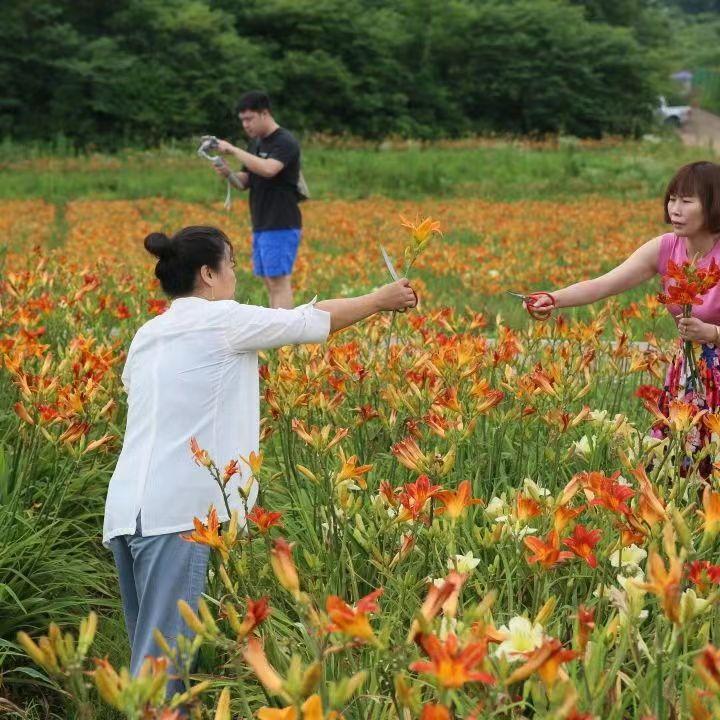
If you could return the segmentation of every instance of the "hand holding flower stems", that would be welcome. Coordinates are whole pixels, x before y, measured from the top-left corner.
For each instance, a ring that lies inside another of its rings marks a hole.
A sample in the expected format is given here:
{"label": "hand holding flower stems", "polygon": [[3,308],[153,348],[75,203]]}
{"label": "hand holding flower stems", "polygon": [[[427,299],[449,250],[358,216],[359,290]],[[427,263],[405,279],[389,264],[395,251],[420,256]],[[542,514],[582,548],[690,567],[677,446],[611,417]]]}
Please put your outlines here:
{"label": "hand holding flower stems", "polygon": [[700,386],[697,367],[692,347],[692,342],[709,342],[713,340],[709,335],[706,324],[691,316],[692,306],[704,304],[701,296],[720,283],[720,269],[713,258],[708,268],[704,269],[697,268],[695,256],[691,261],[679,265],[669,259],[666,273],[662,278],[666,292],[658,295],[658,302],[668,305],[679,305],[683,308],[678,324],[679,334],[684,341],[683,348],[684,361],[688,374],[688,390],[700,391]]}
{"label": "hand holding flower stems", "polygon": [[[419,222],[413,223],[401,216],[401,226],[409,231],[410,237],[404,251],[405,265],[401,279],[397,282],[405,282],[413,294],[415,302],[407,307],[415,307],[417,303],[417,296],[410,286],[407,277],[411,268],[430,242],[432,236],[436,234],[442,237],[440,222],[428,217]],[[391,322],[386,351],[386,362],[391,344],[396,311],[394,309]],[[392,274],[393,270],[389,262],[389,258],[385,257],[386,263]]]}

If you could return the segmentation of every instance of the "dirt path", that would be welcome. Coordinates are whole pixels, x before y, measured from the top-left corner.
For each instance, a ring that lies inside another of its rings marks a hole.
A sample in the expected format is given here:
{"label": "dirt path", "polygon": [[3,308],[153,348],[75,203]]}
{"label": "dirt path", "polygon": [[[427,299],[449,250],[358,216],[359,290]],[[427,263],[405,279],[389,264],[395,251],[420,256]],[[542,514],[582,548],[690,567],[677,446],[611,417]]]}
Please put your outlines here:
{"label": "dirt path", "polygon": [[708,112],[697,108],[693,108],[690,119],[680,130],[680,136],[685,144],[690,146],[709,147],[712,149],[720,149],[720,116]]}

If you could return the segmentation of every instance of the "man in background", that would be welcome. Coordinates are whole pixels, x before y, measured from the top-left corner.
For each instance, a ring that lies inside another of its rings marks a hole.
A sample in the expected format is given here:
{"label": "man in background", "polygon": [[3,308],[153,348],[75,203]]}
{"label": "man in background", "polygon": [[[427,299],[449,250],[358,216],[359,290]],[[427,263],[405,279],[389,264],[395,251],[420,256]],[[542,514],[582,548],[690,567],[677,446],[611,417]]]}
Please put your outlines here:
{"label": "man in background", "polygon": [[226,163],[215,168],[217,173],[229,180],[234,187],[241,190],[248,189],[253,239],[253,266],[255,275],[262,277],[269,293],[270,306],[274,308],[293,308],[292,271],[301,237],[302,220],[298,202],[303,198],[299,189],[300,175],[300,144],[289,131],[279,126],[272,115],[270,100],[266,92],[250,91],[241,96],[237,106],[238,116],[250,141],[247,150],[241,149],[224,140],[219,140],[218,151],[233,156],[242,163],[242,170],[233,173]]}

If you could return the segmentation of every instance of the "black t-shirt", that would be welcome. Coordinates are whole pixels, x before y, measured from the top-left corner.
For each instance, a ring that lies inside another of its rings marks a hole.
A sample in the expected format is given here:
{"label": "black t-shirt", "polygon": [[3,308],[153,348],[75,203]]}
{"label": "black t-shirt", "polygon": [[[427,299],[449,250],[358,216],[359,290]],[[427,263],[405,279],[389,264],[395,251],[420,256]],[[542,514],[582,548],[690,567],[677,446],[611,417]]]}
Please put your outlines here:
{"label": "black t-shirt", "polygon": [[260,176],[246,169],[249,175],[249,198],[252,226],[254,231],[280,229],[301,228],[302,224],[301,214],[298,205],[299,196],[297,190],[300,168],[300,145],[290,132],[283,128],[279,128],[265,138],[252,140],[248,147],[248,152],[259,157],[275,159],[283,163],[284,167],[278,174],[270,178]]}

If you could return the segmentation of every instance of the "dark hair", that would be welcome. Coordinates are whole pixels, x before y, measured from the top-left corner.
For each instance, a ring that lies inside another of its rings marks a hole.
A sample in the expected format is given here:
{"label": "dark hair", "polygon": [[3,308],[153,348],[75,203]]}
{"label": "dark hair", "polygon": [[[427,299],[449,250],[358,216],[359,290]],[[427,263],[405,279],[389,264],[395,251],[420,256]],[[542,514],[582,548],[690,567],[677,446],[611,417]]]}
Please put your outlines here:
{"label": "dark hair", "polygon": [[232,256],[233,249],[230,241],[224,232],[216,228],[207,226],[189,226],[180,230],[170,237],[160,232],[150,233],[144,240],[144,248],[159,259],[155,268],[155,274],[161,284],[163,291],[171,298],[189,295],[194,290],[198,271],[205,265],[218,272],[228,247]]}
{"label": "dark hair", "polygon": [[667,187],[664,200],[664,217],[666,224],[671,222],[668,210],[668,203],[671,196],[697,196],[701,203],[703,211],[705,228],[711,232],[720,232],[720,165],[707,161],[700,161],[685,165],[679,169],[671,180]]}
{"label": "dark hair", "polygon": [[236,105],[236,114],[246,111],[250,111],[261,112],[265,110],[271,111],[271,103],[268,94],[262,91],[252,90],[242,95]]}

